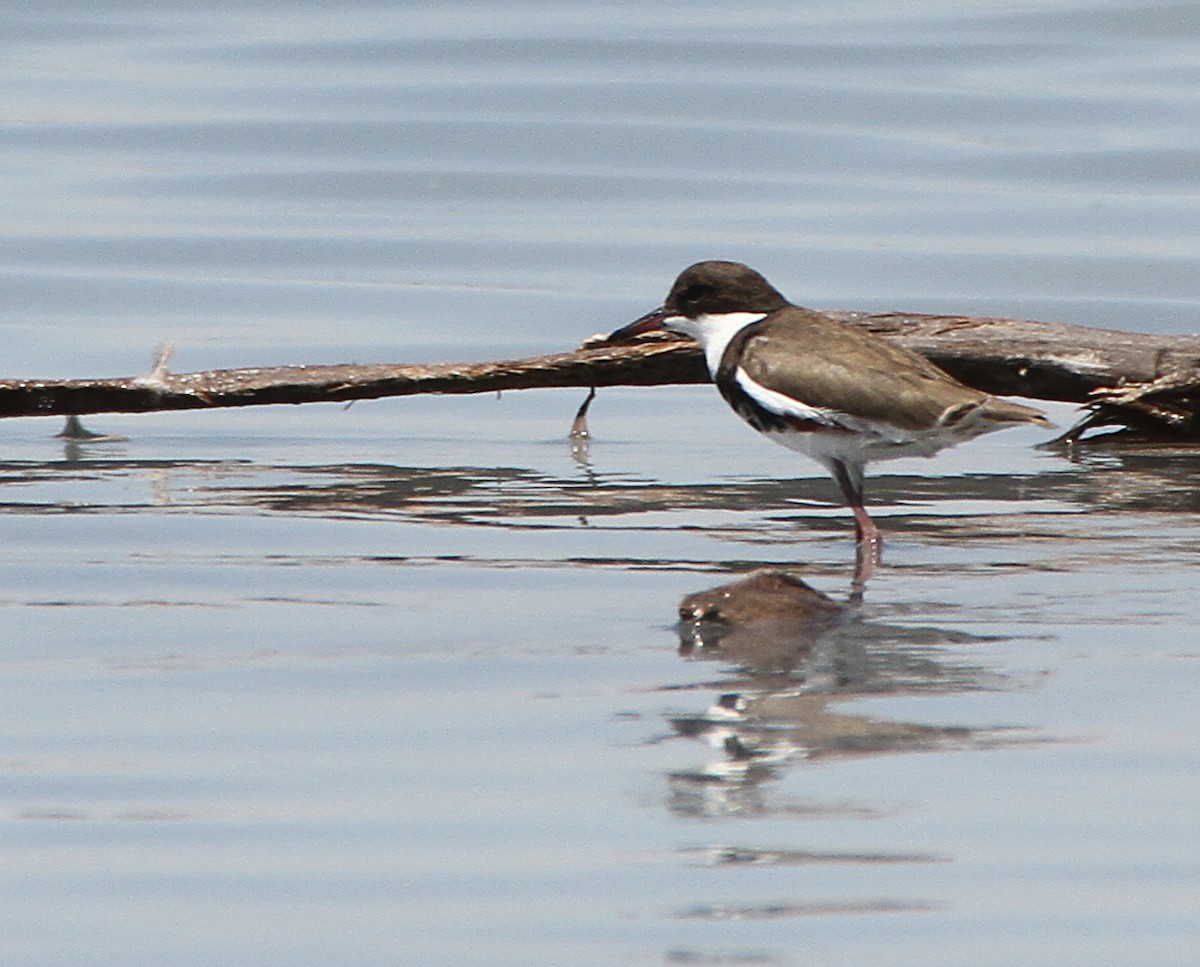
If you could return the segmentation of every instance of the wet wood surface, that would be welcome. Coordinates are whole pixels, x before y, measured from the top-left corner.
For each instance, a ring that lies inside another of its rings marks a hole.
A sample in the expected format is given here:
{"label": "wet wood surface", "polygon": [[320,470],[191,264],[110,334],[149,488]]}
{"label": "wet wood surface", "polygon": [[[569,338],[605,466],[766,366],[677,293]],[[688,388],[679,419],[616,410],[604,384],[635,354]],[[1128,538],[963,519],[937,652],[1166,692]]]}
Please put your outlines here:
{"label": "wet wood surface", "polygon": [[[162,361],[147,375],[119,378],[52,380],[24,379],[0,380],[0,416],[71,415],[342,401],[431,393],[463,394],[539,388],[633,386],[701,383],[709,381],[698,346],[689,340],[669,336],[613,345],[594,338],[575,351],[514,360],[439,364],[355,364],[232,369],[170,374]],[[1018,319],[831,311],[831,316],[897,341],[926,356],[964,382],[992,393],[1089,404],[1096,424],[1154,425],[1183,434],[1195,433],[1200,404],[1200,336],[1162,336]]]}

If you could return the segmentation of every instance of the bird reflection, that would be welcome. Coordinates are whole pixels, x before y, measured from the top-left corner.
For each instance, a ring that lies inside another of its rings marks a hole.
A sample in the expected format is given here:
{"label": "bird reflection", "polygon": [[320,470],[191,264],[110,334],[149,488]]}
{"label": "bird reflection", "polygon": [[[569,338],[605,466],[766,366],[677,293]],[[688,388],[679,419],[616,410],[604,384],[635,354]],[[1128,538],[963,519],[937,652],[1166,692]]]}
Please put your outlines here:
{"label": "bird reflection", "polygon": [[772,803],[766,793],[767,786],[797,762],[832,757],[864,756],[915,751],[976,741],[983,731],[966,727],[890,721],[845,710],[844,705],[855,696],[936,691],[947,692],[1002,686],[1002,677],[981,667],[953,662],[939,647],[985,639],[939,629],[892,626],[865,620],[860,612],[812,588],[793,570],[766,569],[735,582],[688,595],[679,605],[679,654],[691,661],[718,661],[727,666],[715,699],[705,710],[668,716],[674,735],[709,745],[714,754],[702,767],[669,775],[669,809],[688,815],[726,815],[815,809],[812,804]]}

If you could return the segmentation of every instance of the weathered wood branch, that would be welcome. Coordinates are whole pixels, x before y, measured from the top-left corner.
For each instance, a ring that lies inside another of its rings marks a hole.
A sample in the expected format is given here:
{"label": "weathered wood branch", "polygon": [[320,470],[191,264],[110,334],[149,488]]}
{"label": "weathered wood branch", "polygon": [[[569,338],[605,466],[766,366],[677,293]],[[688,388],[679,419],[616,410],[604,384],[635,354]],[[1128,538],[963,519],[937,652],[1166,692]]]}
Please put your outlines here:
{"label": "weathered wood branch", "polygon": [[924,354],[960,380],[990,393],[1083,403],[1088,407],[1089,416],[1065,435],[1074,439],[1090,428],[1111,425],[1189,436],[1200,436],[1200,336],[1168,336],[1014,319],[888,313],[876,314],[832,312],[835,317],[864,326],[881,335],[893,337],[915,351]]}
{"label": "weathered wood branch", "polygon": [[422,394],[466,394],[536,388],[671,384],[707,381],[707,374],[695,347],[660,342],[656,344],[613,346],[507,361],[452,364],[346,364],[237,369],[123,378],[64,380],[0,380],[0,417],[117,412],[137,412],[319,402],[334,402]]}
{"label": "weathered wood branch", "polygon": [[[651,338],[627,345],[612,345],[592,339],[577,351],[508,361],[454,364],[290,366],[169,374],[162,363],[149,375],[127,378],[63,380],[0,380],[0,417],[151,411],[352,400],[430,393],[457,394],[536,388],[702,383],[709,380],[697,347],[688,340]],[[1150,335],[1013,319],[885,313],[830,312],[834,317],[862,326],[924,354],[963,381],[993,393],[1086,403],[1093,412],[1090,425],[1119,424],[1158,427],[1192,435],[1200,424],[1200,337]]]}

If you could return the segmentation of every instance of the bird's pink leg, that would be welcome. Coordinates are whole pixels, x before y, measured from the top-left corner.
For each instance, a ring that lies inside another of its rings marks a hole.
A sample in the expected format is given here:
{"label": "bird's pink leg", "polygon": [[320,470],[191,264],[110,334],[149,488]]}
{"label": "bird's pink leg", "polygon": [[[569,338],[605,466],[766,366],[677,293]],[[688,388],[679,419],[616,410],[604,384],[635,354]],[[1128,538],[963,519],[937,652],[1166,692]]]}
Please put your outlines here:
{"label": "bird's pink leg", "polygon": [[861,504],[851,505],[855,515],[857,539],[854,576],[851,589],[860,596],[867,582],[874,574],[881,561],[883,541],[880,532]]}
{"label": "bird's pink leg", "polygon": [[855,571],[852,587],[855,596],[860,597],[867,581],[874,573],[881,561],[883,540],[880,531],[865,509],[863,497],[862,466],[849,466],[841,460],[835,460],[830,463],[831,472],[855,518],[855,529],[857,541]]}
{"label": "bird's pink leg", "polygon": [[882,545],[882,536],[877,526],[867,512],[864,506],[860,502],[849,504],[855,516],[856,541],[860,544],[872,545],[881,551]]}

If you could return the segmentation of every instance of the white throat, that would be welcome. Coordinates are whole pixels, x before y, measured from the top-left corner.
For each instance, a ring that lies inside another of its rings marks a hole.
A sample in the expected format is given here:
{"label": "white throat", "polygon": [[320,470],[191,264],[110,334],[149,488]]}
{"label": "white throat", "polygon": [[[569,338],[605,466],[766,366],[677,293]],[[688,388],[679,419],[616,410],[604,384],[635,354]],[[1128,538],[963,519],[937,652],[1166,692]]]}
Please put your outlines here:
{"label": "white throat", "polygon": [[726,349],[733,338],[747,326],[764,319],[767,313],[745,312],[732,312],[716,314],[707,314],[692,318],[681,316],[670,316],[663,321],[665,328],[691,336],[700,342],[704,350],[707,366],[714,379]]}

